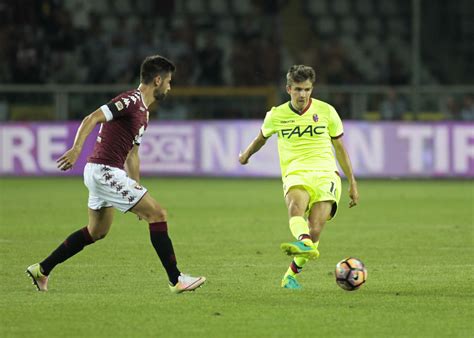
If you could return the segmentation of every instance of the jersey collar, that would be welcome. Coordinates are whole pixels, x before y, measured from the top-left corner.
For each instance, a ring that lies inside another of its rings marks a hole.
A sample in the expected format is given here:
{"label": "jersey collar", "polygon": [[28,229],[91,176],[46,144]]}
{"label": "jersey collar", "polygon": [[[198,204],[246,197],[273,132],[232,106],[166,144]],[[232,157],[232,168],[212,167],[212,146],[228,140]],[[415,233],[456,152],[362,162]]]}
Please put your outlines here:
{"label": "jersey collar", "polygon": [[295,113],[299,115],[303,115],[306,111],[308,111],[312,103],[312,100],[311,97],[306,107],[301,111],[299,111],[292,106],[291,101],[289,101],[289,108]]}
{"label": "jersey collar", "polygon": [[145,106],[146,109],[148,109],[148,107],[145,103],[143,95],[140,89],[138,87],[137,89],[140,94],[141,99],[143,106]]}

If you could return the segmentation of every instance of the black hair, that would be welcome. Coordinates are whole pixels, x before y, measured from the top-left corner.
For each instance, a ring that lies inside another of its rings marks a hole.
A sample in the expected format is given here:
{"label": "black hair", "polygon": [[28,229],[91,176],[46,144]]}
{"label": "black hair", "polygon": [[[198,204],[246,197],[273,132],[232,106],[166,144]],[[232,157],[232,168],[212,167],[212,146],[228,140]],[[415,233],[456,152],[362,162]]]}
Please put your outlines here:
{"label": "black hair", "polygon": [[177,67],[171,61],[164,57],[159,55],[153,55],[145,58],[141,65],[140,72],[140,79],[141,83],[146,84],[150,84],[156,76],[165,74],[170,73],[174,73]]}

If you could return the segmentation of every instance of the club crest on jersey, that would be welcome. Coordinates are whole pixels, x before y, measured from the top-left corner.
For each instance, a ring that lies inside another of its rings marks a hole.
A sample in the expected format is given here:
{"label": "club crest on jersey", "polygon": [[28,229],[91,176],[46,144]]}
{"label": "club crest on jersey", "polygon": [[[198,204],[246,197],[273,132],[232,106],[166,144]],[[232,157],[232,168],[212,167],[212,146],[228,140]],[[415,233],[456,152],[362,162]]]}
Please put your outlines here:
{"label": "club crest on jersey", "polygon": [[314,122],[318,122],[319,120],[319,118],[317,114],[313,114],[313,120]]}
{"label": "club crest on jersey", "polygon": [[117,101],[116,103],[115,101],[115,105],[118,111],[121,111],[124,107],[123,103],[121,101]]}

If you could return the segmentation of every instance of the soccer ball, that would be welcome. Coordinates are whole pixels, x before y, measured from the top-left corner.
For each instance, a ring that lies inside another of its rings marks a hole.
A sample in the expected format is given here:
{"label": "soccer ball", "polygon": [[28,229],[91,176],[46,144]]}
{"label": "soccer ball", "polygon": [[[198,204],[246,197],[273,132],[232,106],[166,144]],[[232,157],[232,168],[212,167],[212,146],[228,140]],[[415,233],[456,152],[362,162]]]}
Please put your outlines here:
{"label": "soccer ball", "polygon": [[367,270],[364,265],[359,259],[353,257],[349,257],[340,261],[336,266],[335,275],[337,284],[343,289],[348,291],[352,291],[356,290],[362,286],[366,282],[367,276]]}

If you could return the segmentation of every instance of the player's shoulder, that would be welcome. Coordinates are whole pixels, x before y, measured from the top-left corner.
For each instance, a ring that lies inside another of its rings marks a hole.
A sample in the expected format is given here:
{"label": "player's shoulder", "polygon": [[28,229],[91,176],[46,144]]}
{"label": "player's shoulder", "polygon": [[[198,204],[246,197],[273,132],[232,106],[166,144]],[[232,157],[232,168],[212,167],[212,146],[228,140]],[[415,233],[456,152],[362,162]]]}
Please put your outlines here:
{"label": "player's shoulder", "polygon": [[272,110],[279,111],[284,111],[291,110],[290,107],[290,101],[287,101],[279,105],[272,108]]}
{"label": "player's shoulder", "polygon": [[282,120],[286,120],[293,117],[294,113],[292,111],[289,107],[289,102],[287,102],[280,105],[272,107],[266,114],[266,121],[272,121],[273,123],[277,123]]}
{"label": "player's shoulder", "polygon": [[289,114],[294,114],[290,106],[290,101],[288,101],[286,102],[274,107],[270,110],[270,113],[275,116],[279,116]]}
{"label": "player's shoulder", "polygon": [[135,89],[131,90],[125,91],[117,95],[113,100],[114,101],[123,99],[127,98],[131,99],[132,97],[136,100],[141,100],[141,96],[139,91],[138,89]]}
{"label": "player's shoulder", "polygon": [[125,108],[125,110],[130,109],[133,107],[137,107],[142,101],[141,92],[137,89],[132,89],[134,90],[129,90],[121,93],[119,94],[114,98],[110,101],[109,105],[112,104],[116,106],[118,112]]}
{"label": "player's shoulder", "polygon": [[329,120],[338,119],[338,114],[335,108],[330,104],[324,101],[312,98],[312,106],[313,112],[319,115],[320,116],[326,116]]}
{"label": "player's shoulder", "polygon": [[335,109],[332,105],[327,102],[323,101],[318,99],[312,98],[312,106],[317,109],[329,112],[330,111]]}

